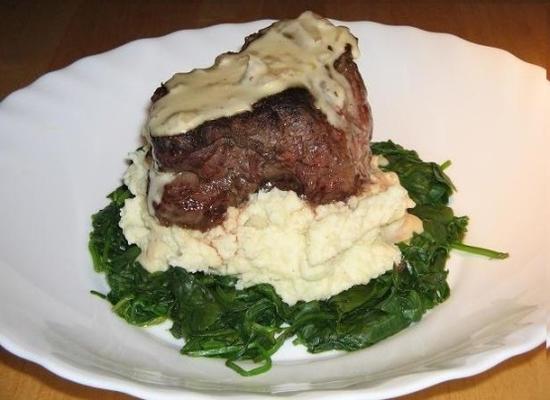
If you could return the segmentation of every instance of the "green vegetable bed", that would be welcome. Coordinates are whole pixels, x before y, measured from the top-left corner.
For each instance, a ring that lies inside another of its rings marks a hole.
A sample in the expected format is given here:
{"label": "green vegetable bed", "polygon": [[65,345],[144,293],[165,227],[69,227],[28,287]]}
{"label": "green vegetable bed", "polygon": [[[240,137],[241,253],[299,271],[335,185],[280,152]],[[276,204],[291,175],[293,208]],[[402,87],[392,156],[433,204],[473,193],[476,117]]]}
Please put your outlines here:
{"label": "green vegetable bed", "polygon": [[[261,284],[242,290],[235,289],[236,279],[232,277],[190,273],[179,267],[170,267],[166,272],[148,273],[136,260],[140,252],[137,246],[128,244],[119,226],[120,212],[126,198],[133,196],[124,185],[109,195],[111,203],[92,217],[93,225],[89,245],[96,271],[105,273],[111,291],[106,295],[93,292],[109,301],[113,306],[113,311],[129,323],[140,326],[149,326],[169,319],[173,322],[171,333],[177,338],[186,339],[180,353],[191,356],[216,357],[226,359],[226,365],[245,377],[269,371],[271,364],[271,357],[288,338],[295,337],[293,344],[304,345],[312,353],[334,350],[354,351],[372,345],[418,321],[426,311],[447,299],[450,294],[445,266],[450,250],[455,247],[501,259],[507,255],[461,244],[466,228],[468,217],[456,217],[447,204],[453,189],[452,183],[443,171],[446,166],[420,160],[417,154],[389,141],[372,144],[372,153],[382,155],[390,162],[382,169],[395,172],[417,206],[409,211],[423,220],[424,232],[414,236],[409,244],[401,243],[402,263],[365,285],[357,285],[325,301],[300,302],[293,306],[285,304],[269,284]],[[243,360],[251,360],[258,364],[247,370],[236,363]]]}

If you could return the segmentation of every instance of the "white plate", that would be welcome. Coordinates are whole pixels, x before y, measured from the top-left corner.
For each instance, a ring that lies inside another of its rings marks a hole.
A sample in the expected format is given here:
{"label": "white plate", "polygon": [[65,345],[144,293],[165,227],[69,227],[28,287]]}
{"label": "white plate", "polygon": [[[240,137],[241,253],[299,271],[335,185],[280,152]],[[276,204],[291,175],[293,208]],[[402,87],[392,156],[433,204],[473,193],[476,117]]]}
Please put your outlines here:
{"label": "white plate", "polygon": [[161,38],[136,41],[109,52],[80,60],[66,69],[46,75],[27,88],[8,96],[0,106],[0,178],[2,191],[0,213],[0,343],[11,352],[38,363],[64,377],[88,385],[126,392],[140,397],[175,399],[184,393],[187,399],[208,398],[223,390],[223,397],[263,396],[257,393],[291,392],[298,398],[317,399],[337,396],[341,399],[364,399],[399,396],[445,380],[472,375],[542,343],[546,337],[542,298],[543,268],[549,257],[546,183],[548,136],[543,134],[550,97],[543,69],[525,63],[505,52],[469,43],[453,36],[428,33],[416,29],[358,22],[348,24],[359,38],[362,57],[359,61],[374,112],[376,140],[391,138],[403,145],[417,149],[424,158],[437,161],[454,160],[449,172],[460,190],[452,202],[458,213],[471,216],[468,242],[507,250],[513,255],[504,262],[454,254],[449,264],[452,294],[449,300],[424,317],[421,322],[375,346],[356,353],[309,356],[288,346],[268,374],[243,379],[217,360],[181,357],[175,344],[150,331],[132,327],[112,314],[107,303],[89,294],[89,289],[106,290],[103,278],[93,272],[86,246],[91,214],[106,204],[105,195],[117,185],[125,167],[123,156],[137,146],[149,96],[158,84],[176,72],[209,65],[218,53],[239,47],[245,35],[267,25],[268,20],[238,25],[221,25],[199,30],[177,32]]}

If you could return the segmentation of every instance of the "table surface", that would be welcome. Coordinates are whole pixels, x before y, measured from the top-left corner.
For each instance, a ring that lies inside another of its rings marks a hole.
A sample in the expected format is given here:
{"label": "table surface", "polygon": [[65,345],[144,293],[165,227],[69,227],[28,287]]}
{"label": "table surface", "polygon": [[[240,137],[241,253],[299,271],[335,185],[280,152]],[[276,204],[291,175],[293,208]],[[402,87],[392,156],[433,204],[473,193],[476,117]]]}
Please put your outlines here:
{"label": "table surface", "polygon": [[[473,42],[506,49],[520,58],[550,70],[550,2],[544,1],[314,1],[291,0],[277,1],[139,1],[108,1],[64,0],[32,1],[2,0],[0,4],[0,39],[0,99],[12,92],[27,85],[44,73],[61,68],[82,57],[111,49],[134,39],[163,35],[180,29],[201,27],[224,22],[241,22],[265,18],[292,18],[307,9],[340,20],[366,20],[399,25],[410,25],[431,31],[452,33]],[[473,377],[444,383],[402,398],[407,399],[470,400],[477,399],[547,399],[550,392],[550,362],[545,347],[541,347],[507,361],[488,371]],[[90,388],[59,378],[43,368],[0,349],[0,399],[130,399],[127,395]]]}

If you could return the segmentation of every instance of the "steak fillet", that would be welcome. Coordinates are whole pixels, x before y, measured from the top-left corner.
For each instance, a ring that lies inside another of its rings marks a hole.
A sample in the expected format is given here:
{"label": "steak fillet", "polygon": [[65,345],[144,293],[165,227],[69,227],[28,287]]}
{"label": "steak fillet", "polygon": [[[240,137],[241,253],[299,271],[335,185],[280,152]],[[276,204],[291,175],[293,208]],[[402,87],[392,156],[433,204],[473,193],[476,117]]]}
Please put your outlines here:
{"label": "steak fillet", "polygon": [[[347,125],[344,130],[331,126],[325,114],[315,107],[315,100],[306,88],[298,87],[290,88],[256,102],[249,111],[208,121],[189,131],[178,135],[151,137],[152,153],[157,171],[176,173],[175,179],[165,186],[160,203],[153,203],[154,212],[160,223],[205,231],[221,223],[229,206],[238,206],[247,200],[250,194],[262,189],[276,187],[282,190],[293,190],[314,205],[344,200],[357,193],[368,180],[368,169],[370,158],[369,144],[372,131],[372,118],[366,98],[366,90],[357,67],[352,58],[350,46],[346,46],[346,51],[335,60],[334,67],[349,83],[352,96],[341,111]],[[152,99],[153,103],[169,92],[162,86],[155,91]],[[246,38],[244,48],[262,35],[261,31]]]}

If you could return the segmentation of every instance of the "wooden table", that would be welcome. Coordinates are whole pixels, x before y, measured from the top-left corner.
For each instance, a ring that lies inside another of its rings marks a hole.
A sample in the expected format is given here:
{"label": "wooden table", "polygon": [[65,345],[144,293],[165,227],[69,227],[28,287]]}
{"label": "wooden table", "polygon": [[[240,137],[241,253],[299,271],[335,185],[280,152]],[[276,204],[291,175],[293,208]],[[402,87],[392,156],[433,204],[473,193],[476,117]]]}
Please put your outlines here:
{"label": "wooden table", "polygon": [[[3,0],[0,5],[2,20],[0,27],[0,98],[28,84],[46,72],[63,67],[82,57],[107,50],[138,38],[159,36],[182,28],[197,28],[223,22],[240,22],[263,18],[290,18],[307,9],[341,20],[370,20],[390,24],[411,25],[427,30],[453,33],[474,42],[503,48],[527,61],[550,69],[550,2],[540,1],[371,1],[304,1],[300,0],[270,1],[159,1],[155,2],[137,1],[30,1]],[[464,400],[469,399],[550,399],[550,365],[545,349],[541,346],[535,350],[507,361],[489,371],[474,377],[445,383],[403,398],[414,399]],[[0,350],[0,399],[126,399],[130,396],[90,388],[61,379],[39,366]]]}

